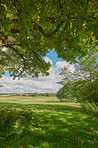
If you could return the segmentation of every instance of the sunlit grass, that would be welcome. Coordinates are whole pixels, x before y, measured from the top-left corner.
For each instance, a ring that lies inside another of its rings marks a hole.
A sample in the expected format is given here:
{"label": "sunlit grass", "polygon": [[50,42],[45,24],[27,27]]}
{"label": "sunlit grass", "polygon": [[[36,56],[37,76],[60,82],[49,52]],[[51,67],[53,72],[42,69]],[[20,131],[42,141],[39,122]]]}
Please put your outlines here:
{"label": "sunlit grass", "polygon": [[57,102],[46,103],[39,101],[34,101],[38,103],[35,103],[29,104],[29,102],[25,104],[20,103],[16,101],[11,102],[7,102],[5,101],[0,103],[0,147],[3,148],[34,148],[62,148],[66,147],[71,148],[97,148],[97,144],[98,124],[97,118],[86,114],[82,113],[75,103]]}
{"label": "sunlit grass", "polygon": [[41,96],[33,97],[19,96],[14,96],[16,97],[10,96],[12,97],[0,97],[0,102],[6,102],[11,103],[15,102],[13,103],[24,104],[46,104],[57,105],[61,105],[66,106],[64,105],[68,106],[79,107],[79,103],[70,102],[72,103],[68,102],[61,102],[56,98],[58,97],[49,97]]}

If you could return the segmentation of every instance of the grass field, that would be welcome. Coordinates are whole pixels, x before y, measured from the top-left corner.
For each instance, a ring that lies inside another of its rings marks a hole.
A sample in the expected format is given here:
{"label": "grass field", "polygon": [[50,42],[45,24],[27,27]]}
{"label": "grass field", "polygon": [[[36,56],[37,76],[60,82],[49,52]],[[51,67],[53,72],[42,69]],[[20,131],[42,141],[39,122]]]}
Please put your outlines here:
{"label": "grass field", "polygon": [[56,97],[34,97],[36,98],[30,97],[0,97],[0,148],[96,148],[98,147],[97,143],[98,137],[98,119],[95,117],[85,114],[80,111],[79,104],[77,103],[59,102]]}

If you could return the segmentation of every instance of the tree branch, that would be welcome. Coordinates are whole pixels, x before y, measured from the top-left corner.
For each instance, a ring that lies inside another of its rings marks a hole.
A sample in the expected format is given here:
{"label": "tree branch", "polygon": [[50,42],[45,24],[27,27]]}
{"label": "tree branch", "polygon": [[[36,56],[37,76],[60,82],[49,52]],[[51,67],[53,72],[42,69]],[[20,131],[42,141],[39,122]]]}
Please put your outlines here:
{"label": "tree branch", "polygon": [[5,46],[10,48],[15,52],[24,60],[25,60],[22,54],[21,53],[20,54],[18,50],[13,47],[9,45],[7,46]]}
{"label": "tree branch", "polygon": [[60,0],[59,1],[59,5],[62,10],[63,7],[61,3]]}
{"label": "tree branch", "polygon": [[22,44],[19,43],[11,42],[9,43],[3,43],[2,46],[9,47],[13,46],[14,45],[20,46]]}
{"label": "tree branch", "polygon": [[35,53],[37,52],[32,51],[32,52],[41,63],[43,64],[42,60],[40,60],[37,54]]}
{"label": "tree branch", "polygon": [[56,33],[60,27],[64,22],[65,21],[61,21],[60,24],[59,23],[57,27],[53,32],[49,33],[45,33],[42,27],[36,23],[33,23],[34,27],[35,30],[39,30],[43,36],[44,35],[46,37],[52,37],[52,35]]}
{"label": "tree branch", "polygon": [[24,63],[23,72],[25,68],[25,59],[21,53],[19,53],[19,51],[13,47],[9,45],[7,46],[5,46],[11,48],[13,51],[17,53],[17,55],[18,55],[23,59]]}
{"label": "tree branch", "polygon": [[[35,51],[31,51],[35,56],[38,60],[39,61],[43,64],[42,60],[40,60],[36,52]],[[25,44],[27,46],[28,46],[26,42]]]}

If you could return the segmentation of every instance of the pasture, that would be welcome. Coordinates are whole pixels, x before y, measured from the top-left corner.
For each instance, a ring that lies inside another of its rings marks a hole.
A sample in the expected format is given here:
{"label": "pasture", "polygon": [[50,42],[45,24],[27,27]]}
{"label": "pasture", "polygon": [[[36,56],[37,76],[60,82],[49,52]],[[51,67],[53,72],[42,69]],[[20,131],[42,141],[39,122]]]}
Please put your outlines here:
{"label": "pasture", "polygon": [[81,112],[80,110],[79,103],[77,103],[59,102],[57,98],[55,97],[36,97],[17,96],[13,97],[0,97],[0,148],[96,148],[98,147],[97,143],[98,137],[98,119],[95,117],[86,114]]}

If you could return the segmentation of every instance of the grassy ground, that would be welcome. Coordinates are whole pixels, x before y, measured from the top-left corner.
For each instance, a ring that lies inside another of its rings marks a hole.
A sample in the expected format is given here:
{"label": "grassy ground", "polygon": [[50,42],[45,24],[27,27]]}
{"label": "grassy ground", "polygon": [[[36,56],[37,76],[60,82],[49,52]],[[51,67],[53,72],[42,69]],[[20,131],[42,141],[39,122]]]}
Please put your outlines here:
{"label": "grassy ground", "polygon": [[60,102],[56,99],[58,98],[46,97],[34,97],[36,98],[28,97],[4,97],[0,98],[0,148],[67,148],[96,148],[98,147],[97,142],[98,126],[98,122],[97,118],[85,114],[81,112],[80,113],[79,104],[76,103]]}

